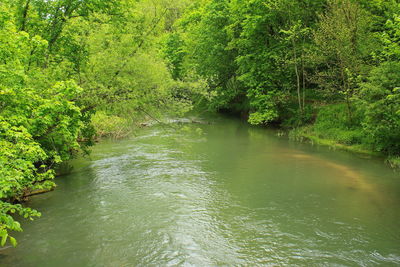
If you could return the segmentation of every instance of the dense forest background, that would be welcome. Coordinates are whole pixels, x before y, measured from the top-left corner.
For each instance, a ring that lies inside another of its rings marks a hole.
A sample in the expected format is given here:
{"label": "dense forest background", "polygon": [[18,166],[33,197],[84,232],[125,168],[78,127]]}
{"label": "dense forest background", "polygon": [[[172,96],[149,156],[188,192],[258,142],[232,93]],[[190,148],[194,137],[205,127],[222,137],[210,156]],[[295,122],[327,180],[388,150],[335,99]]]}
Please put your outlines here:
{"label": "dense forest background", "polygon": [[54,187],[55,167],[81,153],[86,153],[96,138],[106,136],[121,137],[126,136],[143,121],[169,116],[181,116],[193,108],[233,113],[247,118],[251,124],[270,125],[291,129],[291,136],[295,138],[307,137],[316,140],[328,140],[357,149],[378,152],[388,156],[393,165],[400,164],[400,4],[395,0],[146,0],[0,0],[0,228],[1,246],[8,242],[16,246],[16,240],[8,233],[22,230],[17,217],[32,218],[41,214],[20,204],[33,193],[49,190]]}
{"label": "dense forest background", "polygon": [[294,134],[307,134],[322,138],[332,139],[345,145],[360,145],[374,151],[380,151],[390,155],[398,155],[400,148],[400,16],[400,4],[393,0],[372,1],[330,0],[297,1],[283,0],[270,1],[260,0],[242,1],[238,0],[224,1],[199,1],[190,7],[175,25],[174,31],[168,35],[166,48],[168,60],[174,77],[183,80],[195,73],[207,81],[211,98],[209,105],[219,110],[248,115],[251,124],[271,124],[292,128],[308,125],[313,127],[303,127]]}

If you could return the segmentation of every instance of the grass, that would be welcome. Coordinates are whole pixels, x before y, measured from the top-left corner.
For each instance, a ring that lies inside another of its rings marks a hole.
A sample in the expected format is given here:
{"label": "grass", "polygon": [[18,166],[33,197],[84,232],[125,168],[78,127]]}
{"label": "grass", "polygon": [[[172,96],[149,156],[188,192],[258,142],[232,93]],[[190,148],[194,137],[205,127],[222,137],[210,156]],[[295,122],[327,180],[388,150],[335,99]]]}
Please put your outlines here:
{"label": "grass", "polygon": [[347,114],[346,106],[343,104],[332,104],[320,108],[314,123],[294,129],[289,132],[289,138],[300,141],[307,141],[313,144],[321,145],[330,147],[334,149],[338,149],[364,155],[380,157],[387,157],[386,161],[392,168],[400,169],[400,156],[396,156],[390,157],[386,154],[376,151],[362,128],[361,123],[360,115],[355,112],[353,114],[353,120],[350,124]]}
{"label": "grass", "polygon": [[325,138],[320,137],[313,132],[312,126],[306,126],[304,127],[298,128],[291,131],[290,130],[289,137],[292,139],[300,141],[307,141],[313,144],[326,146],[330,147],[334,149],[338,149],[354,153],[372,156],[382,156],[382,154],[378,152],[373,151],[366,146],[362,144],[345,144],[341,143],[337,140]]}
{"label": "grass", "polygon": [[400,156],[396,156],[394,157],[390,157],[386,160],[387,162],[391,167],[395,169],[399,169],[400,171]]}

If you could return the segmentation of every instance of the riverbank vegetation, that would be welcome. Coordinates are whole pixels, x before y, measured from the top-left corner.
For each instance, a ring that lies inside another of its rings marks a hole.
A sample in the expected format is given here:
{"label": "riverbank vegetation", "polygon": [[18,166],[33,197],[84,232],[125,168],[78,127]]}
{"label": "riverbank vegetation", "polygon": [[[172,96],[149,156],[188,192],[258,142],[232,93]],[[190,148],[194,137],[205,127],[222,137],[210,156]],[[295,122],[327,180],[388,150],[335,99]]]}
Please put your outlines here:
{"label": "riverbank vegetation", "polygon": [[2,0],[0,4],[0,237],[2,247],[9,241],[16,246],[16,240],[8,234],[13,231],[21,231],[20,223],[14,218],[32,218],[41,215],[36,211],[21,205],[25,198],[33,193],[54,188],[55,167],[81,153],[86,153],[96,136],[123,136],[130,131],[129,127],[142,118],[164,114],[179,114],[191,108],[190,100],[178,97],[182,88],[182,83],[173,79],[161,55],[161,39],[174,22],[181,9],[185,7],[185,1],[156,1],[112,0],[108,1],[86,0],[56,0],[52,1],[36,0]]}
{"label": "riverbank vegetation", "polygon": [[292,136],[325,139],[344,145],[385,154],[391,159],[392,165],[398,165],[400,152],[400,4],[395,0],[363,1],[341,0],[309,0],[303,1],[281,0],[112,0],[108,1],[88,0],[1,0],[0,5],[0,229],[1,245],[17,243],[9,232],[22,230],[17,217],[34,218],[41,214],[20,204],[33,193],[55,188],[53,180],[57,166],[81,153],[86,153],[97,137],[123,137],[147,120],[153,120],[165,116],[180,116],[194,107],[232,113],[247,117],[250,123],[258,125],[276,125],[292,130]]}
{"label": "riverbank vegetation", "polygon": [[175,24],[174,30],[167,38],[167,59],[174,77],[183,80],[194,71],[208,82],[208,93],[212,96],[207,103],[207,108],[247,115],[250,123],[258,125],[278,125],[292,130],[291,137],[305,137],[350,147],[354,150],[377,152],[396,159],[400,153],[400,4],[393,0],[371,1],[334,0],[302,1],[280,0],[273,1],[257,0],[248,1],[234,0],[209,0],[198,2],[189,8]]}

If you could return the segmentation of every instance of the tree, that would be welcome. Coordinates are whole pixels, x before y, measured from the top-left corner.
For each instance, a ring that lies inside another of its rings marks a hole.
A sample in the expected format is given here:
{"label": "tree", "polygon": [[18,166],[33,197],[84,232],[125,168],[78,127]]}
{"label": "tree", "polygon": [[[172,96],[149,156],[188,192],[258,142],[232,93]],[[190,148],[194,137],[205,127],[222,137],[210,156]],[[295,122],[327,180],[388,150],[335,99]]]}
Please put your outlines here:
{"label": "tree", "polygon": [[305,43],[308,38],[309,33],[310,29],[302,26],[302,22],[298,21],[297,23],[292,26],[289,30],[281,30],[286,35],[285,39],[292,47],[291,60],[288,61],[289,64],[293,64],[296,77],[297,98],[298,102],[298,107],[301,113],[303,113],[305,108],[305,94],[306,86],[305,63]]}
{"label": "tree", "polygon": [[360,75],[365,74],[366,69],[365,59],[371,52],[367,44],[371,43],[369,39],[368,29],[370,24],[367,13],[356,3],[350,0],[331,0],[325,13],[321,15],[318,27],[314,32],[314,40],[317,49],[314,54],[314,59],[317,70],[314,80],[329,96],[342,98],[344,96],[348,109],[349,124],[352,120],[352,116],[351,99],[354,94],[357,87],[356,78]]}
{"label": "tree", "polygon": [[229,5],[229,1],[221,0],[202,1],[202,5],[194,6],[188,11],[178,23],[181,29],[182,34],[182,38],[185,44],[184,50],[187,55],[184,61],[184,66],[189,74],[194,70],[201,77],[207,80],[212,98],[210,105],[213,109],[220,110],[235,110],[237,105],[241,104],[245,95],[237,78],[236,72],[237,66],[235,62],[236,53],[236,49],[228,49],[230,39],[228,26],[229,27],[231,20],[231,15]]}
{"label": "tree", "polygon": [[25,32],[18,31],[9,6],[0,4],[0,67],[0,207],[0,234],[2,247],[8,239],[15,246],[17,241],[9,235],[9,231],[22,231],[20,224],[14,220],[12,214],[18,214],[26,218],[30,218],[41,215],[36,211],[18,204],[26,195],[35,190],[47,190],[54,187],[54,166],[64,160],[70,159],[82,146],[77,140],[81,133],[83,119],[80,109],[72,102],[82,90],[72,81],[58,82],[47,88],[32,85],[30,75],[41,78],[40,69],[30,69],[30,63],[40,57],[44,56],[43,52],[46,48],[47,42],[38,36],[32,37]]}
{"label": "tree", "polygon": [[361,84],[358,106],[363,112],[365,116],[363,120],[362,125],[370,143],[376,151],[382,151],[390,155],[400,155],[400,65],[400,61],[392,61],[386,62],[375,68],[371,73],[367,82]]}

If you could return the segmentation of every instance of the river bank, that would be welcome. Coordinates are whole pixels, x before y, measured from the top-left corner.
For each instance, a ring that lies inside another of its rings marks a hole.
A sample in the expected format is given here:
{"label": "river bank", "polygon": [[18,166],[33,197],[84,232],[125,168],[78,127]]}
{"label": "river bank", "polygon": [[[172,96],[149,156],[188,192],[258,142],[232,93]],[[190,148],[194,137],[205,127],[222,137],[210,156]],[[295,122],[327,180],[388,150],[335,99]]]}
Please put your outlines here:
{"label": "river bank", "polygon": [[295,140],[299,142],[307,142],[313,145],[317,145],[326,146],[331,148],[335,150],[341,150],[366,156],[379,158],[389,166],[393,169],[400,170],[400,157],[395,156],[391,157],[381,152],[374,151],[366,146],[361,144],[350,145],[341,143],[337,140],[332,139],[322,138],[312,131],[312,126],[306,126],[294,129],[288,131],[289,138]]}

